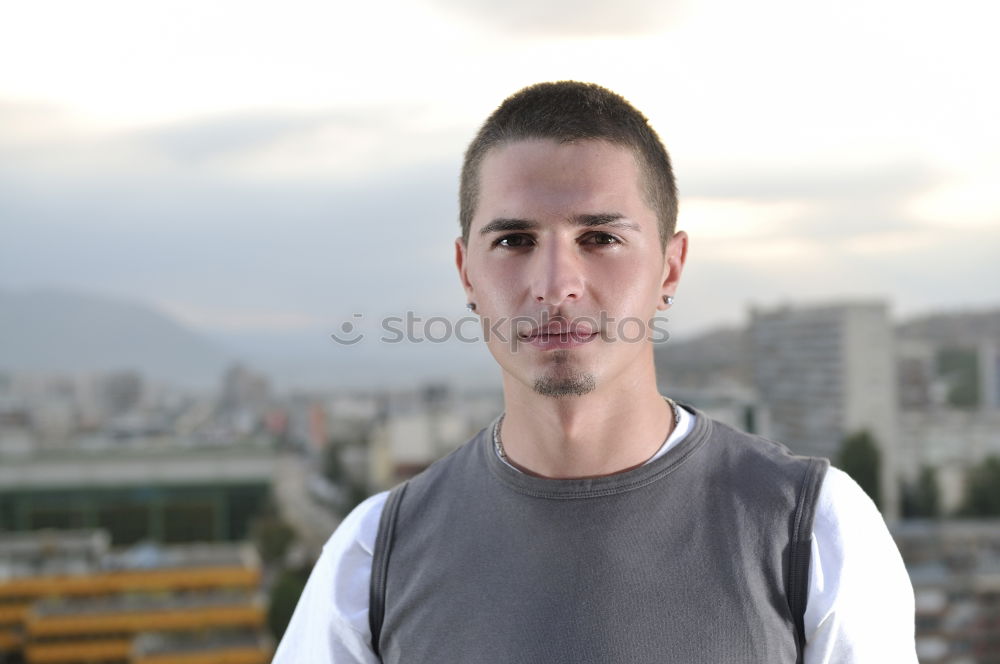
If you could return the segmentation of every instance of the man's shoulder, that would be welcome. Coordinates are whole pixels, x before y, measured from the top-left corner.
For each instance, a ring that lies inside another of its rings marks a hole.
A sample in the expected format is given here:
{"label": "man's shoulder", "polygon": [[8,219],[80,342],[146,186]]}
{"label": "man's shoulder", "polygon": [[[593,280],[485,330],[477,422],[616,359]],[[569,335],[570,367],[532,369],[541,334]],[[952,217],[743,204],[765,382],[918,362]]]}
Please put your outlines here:
{"label": "man's shoulder", "polygon": [[818,494],[825,480],[830,464],[828,459],[797,454],[783,443],[761,435],[746,432],[697,412],[699,420],[690,435],[702,437],[700,448],[704,451],[704,471],[713,485],[753,497],[755,504],[772,507],[776,510],[813,511],[817,504]]}
{"label": "man's shoulder", "polygon": [[695,411],[698,418],[705,418],[706,434],[711,445],[744,462],[754,462],[792,468],[818,463],[825,467],[829,465],[829,460],[821,457],[813,457],[796,453],[789,445],[760,434],[747,432],[724,422],[709,417],[699,411]]}
{"label": "man's shoulder", "polygon": [[342,558],[346,555],[365,556],[371,556],[382,510],[390,491],[386,490],[373,494],[354,507],[341,522],[324,545],[322,555],[338,559]]}

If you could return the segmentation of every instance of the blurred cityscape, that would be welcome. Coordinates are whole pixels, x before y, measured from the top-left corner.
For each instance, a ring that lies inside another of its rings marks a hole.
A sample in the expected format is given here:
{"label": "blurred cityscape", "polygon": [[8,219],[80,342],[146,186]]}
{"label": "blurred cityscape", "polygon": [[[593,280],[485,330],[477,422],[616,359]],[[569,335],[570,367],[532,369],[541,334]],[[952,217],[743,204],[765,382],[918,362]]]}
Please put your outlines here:
{"label": "blurred cityscape", "polygon": [[[362,499],[413,475],[475,434],[504,407],[499,385],[478,389],[437,380],[403,388],[278,388],[264,371],[242,362],[222,367],[211,390],[177,386],[139,368],[73,370],[33,369],[9,350],[27,343],[8,329],[6,351],[0,349],[0,660],[7,662],[268,662],[319,551],[342,518]],[[918,651],[922,664],[1000,663],[1000,309],[929,315],[897,322],[885,300],[855,300],[749,310],[745,325],[656,345],[660,391],[730,424],[774,438],[799,453],[826,456],[853,476],[880,506],[907,564],[916,592]]]}

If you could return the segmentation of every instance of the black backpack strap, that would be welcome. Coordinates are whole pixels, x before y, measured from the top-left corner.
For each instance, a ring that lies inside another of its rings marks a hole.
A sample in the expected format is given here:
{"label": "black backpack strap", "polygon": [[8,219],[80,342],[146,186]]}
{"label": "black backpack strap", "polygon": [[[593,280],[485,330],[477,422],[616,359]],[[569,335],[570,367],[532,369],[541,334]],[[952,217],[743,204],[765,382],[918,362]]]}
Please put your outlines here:
{"label": "black backpack strap", "polygon": [[380,645],[379,645],[385,610],[386,577],[400,503],[408,483],[404,482],[391,489],[381,513],[373,554],[370,584],[369,607],[369,623],[371,634],[371,646],[377,658],[381,661]]}
{"label": "black backpack strap", "polygon": [[788,603],[795,623],[796,639],[798,646],[798,661],[802,662],[805,644],[804,616],[809,592],[811,554],[813,525],[819,492],[829,466],[829,461],[824,458],[811,458],[803,477],[794,518],[789,560]]}

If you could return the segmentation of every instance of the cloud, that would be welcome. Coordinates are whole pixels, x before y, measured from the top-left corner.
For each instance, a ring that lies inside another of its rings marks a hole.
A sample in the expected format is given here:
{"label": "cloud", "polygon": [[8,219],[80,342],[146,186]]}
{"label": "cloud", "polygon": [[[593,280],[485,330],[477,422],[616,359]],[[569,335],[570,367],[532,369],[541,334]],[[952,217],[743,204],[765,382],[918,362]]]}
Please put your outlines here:
{"label": "cloud", "polygon": [[241,154],[273,144],[294,135],[311,132],[325,125],[344,123],[356,125],[360,117],[343,113],[243,112],[202,117],[141,130],[122,137],[125,140],[167,156],[179,162],[199,162],[215,158]]}
{"label": "cloud", "polygon": [[368,175],[460,155],[472,130],[434,120],[432,107],[411,105],[379,106],[301,111],[274,109],[222,113],[132,128],[107,129],[87,124],[60,107],[43,106],[45,113],[33,113],[34,106],[0,99],[0,161],[9,171],[59,172],[89,178],[99,171],[117,173],[128,179],[137,174],[192,174],[269,180],[282,179],[362,180]]}
{"label": "cloud", "polygon": [[824,164],[815,162],[763,167],[759,164],[748,164],[741,168],[730,166],[720,169],[710,164],[693,164],[687,177],[679,176],[682,194],[695,197],[768,201],[841,201],[847,199],[870,201],[912,196],[940,182],[946,176],[922,161],[912,160],[884,162]]}
{"label": "cloud", "polygon": [[196,328],[220,330],[233,330],[252,329],[262,331],[282,331],[307,329],[323,323],[316,316],[293,311],[282,311],[251,309],[229,309],[218,306],[207,307],[176,301],[161,301],[156,303],[158,308],[169,313],[173,318]]}
{"label": "cloud", "polygon": [[655,33],[671,25],[678,12],[680,2],[650,2],[646,0],[620,0],[614,4],[598,0],[553,0],[546,2],[531,0],[510,0],[500,3],[489,0],[430,0],[430,4],[485,25],[494,30],[538,36],[622,36]]}
{"label": "cloud", "polygon": [[822,252],[831,247],[872,247],[880,238],[909,236],[902,247],[927,242],[927,230],[938,226],[929,212],[917,215],[914,203],[953,180],[954,176],[916,160],[899,160],[878,164],[803,164],[798,168],[763,165],[757,168],[715,170],[705,166],[693,168],[690,178],[681,181],[680,224],[696,238],[702,237],[724,253],[739,251],[749,241],[765,241],[771,243],[768,253],[781,252],[789,258],[808,255],[807,243],[817,243],[815,250]]}
{"label": "cloud", "polygon": [[683,335],[721,323],[744,323],[748,304],[771,306],[787,301],[799,303],[861,297],[884,297],[897,315],[967,306],[997,306],[997,292],[982,285],[1000,282],[1000,268],[995,259],[1000,242],[1000,229],[975,232],[966,230],[944,234],[934,232],[905,231],[872,235],[831,242],[799,237],[745,240],[741,243],[693,242],[675,306],[671,310],[672,325]]}
{"label": "cloud", "polygon": [[[437,163],[410,169],[388,171],[367,181],[344,184],[329,180],[261,181],[236,180],[211,174],[191,177],[184,174],[97,172],[84,175],[0,171],[0,218],[4,219],[0,248],[0,285],[71,284],[100,292],[168,302],[182,302],[190,312],[280,311],[328,318],[363,311],[372,313],[393,312],[410,307],[460,306],[464,301],[452,263],[452,241],[459,233],[456,198],[457,164]],[[263,328],[288,323],[281,321],[258,321]],[[236,323],[257,324],[245,316]],[[222,319],[210,323],[225,327]]]}
{"label": "cloud", "polygon": [[0,98],[0,146],[38,141],[55,132],[64,132],[73,125],[71,114],[65,108],[50,103],[7,100]]}
{"label": "cloud", "polygon": [[911,200],[906,207],[907,214],[943,229],[959,228],[992,229],[1000,222],[1000,199],[997,195],[997,183],[1000,179],[1000,158],[995,158],[993,162],[973,170],[965,178],[955,178]]}

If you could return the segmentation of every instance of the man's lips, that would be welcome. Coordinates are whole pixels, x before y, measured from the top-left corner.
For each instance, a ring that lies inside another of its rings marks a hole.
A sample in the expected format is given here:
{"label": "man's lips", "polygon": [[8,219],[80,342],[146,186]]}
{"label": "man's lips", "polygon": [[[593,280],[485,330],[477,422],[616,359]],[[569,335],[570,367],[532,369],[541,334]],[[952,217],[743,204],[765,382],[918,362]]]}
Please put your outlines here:
{"label": "man's lips", "polygon": [[535,327],[525,334],[518,335],[524,340],[537,339],[545,339],[551,337],[571,337],[582,340],[592,336],[597,332],[593,327],[587,324],[582,324],[570,325],[566,323],[556,322],[545,326]]}
{"label": "man's lips", "polygon": [[534,340],[538,340],[561,339],[565,340],[574,339],[581,340],[586,339],[597,333],[583,329],[563,332],[552,332],[544,331],[530,334],[522,337],[522,339],[527,341]]}
{"label": "man's lips", "polygon": [[579,325],[571,328],[550,325],[543,329],[537,329],[521,337],[522,342],[543,350],[572,348],[589,342],[597,337],[597,332],[589,326]]}

